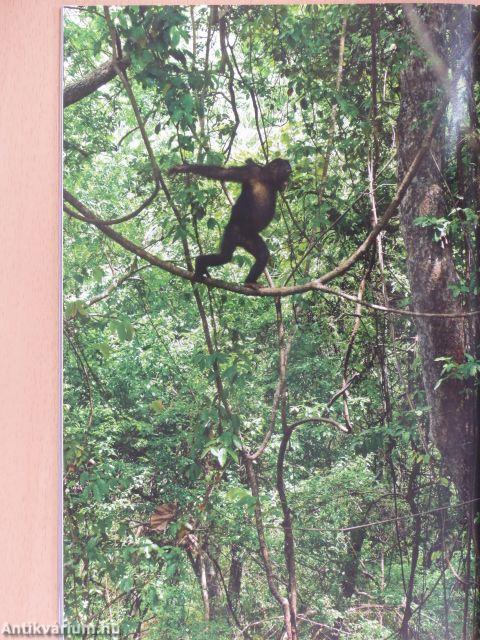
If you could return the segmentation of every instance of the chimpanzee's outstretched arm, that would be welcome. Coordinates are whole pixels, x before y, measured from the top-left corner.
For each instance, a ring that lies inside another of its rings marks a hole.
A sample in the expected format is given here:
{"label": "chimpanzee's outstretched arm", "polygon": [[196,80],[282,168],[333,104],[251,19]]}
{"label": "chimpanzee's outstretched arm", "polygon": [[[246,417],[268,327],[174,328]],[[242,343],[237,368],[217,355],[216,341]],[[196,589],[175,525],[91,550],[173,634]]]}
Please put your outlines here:
{"label": "chimpanzee's outstretched arm", "polygon": [[169,174],[173,175],[181,173],[190,173],[216,180],[238,182],[242,183],[247,181],[256,178],[260,168],[254,164],[250,164],[239,167],[223,167],[210,165],[188,164],[175,166],[169,170]]}

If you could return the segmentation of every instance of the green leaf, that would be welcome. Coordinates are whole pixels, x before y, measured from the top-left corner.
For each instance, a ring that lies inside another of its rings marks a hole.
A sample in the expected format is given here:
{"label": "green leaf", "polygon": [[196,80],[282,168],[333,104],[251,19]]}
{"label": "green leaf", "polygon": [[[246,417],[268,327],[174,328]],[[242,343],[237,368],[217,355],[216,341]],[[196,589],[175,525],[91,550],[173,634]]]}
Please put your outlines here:
{"label": "green leaf", "polygon": [[124,593],[128,592],[132,589],[133,585],[133,580],[131,576],[123,576],[118,585],[120,590]]}
{"label": "green leaf", "polygon": [[105,275],[105,273],[101,267],[97,266],[93,269],[92,276],[97,283],[101,282]]}
{"label": "green leaf", "polygon": [[135,331],[134,327],[131,322],[127,319],[128,320],[117,320],[111,321],[110,326],[111,330],[116,332],[120,341],[123,342],[132,340]]}
{"label": "green leaf", "polygon": [[217,459],[220,466],[223,467],[225,464],[227,460],[228,456],[228,452],[226,448],[221,448],[219,449],[212,449],[211,452]]}
{"label": "green leaf", "polygon": [[95,343],[93,346],[106,358],[108,358],[111,353],[111,349],[110,345],[106,342],[101,342],[99,343]]}
{"label": "green leaf", "polygon": [[240,450],[243,448],[243,444],[241,439],[240,438],[237,434],[233,434],[232,441],[235,447]]}
{"label": "green leaf", "polygon": [[164,409],[164,404],[162,400],[158,399],[153,401],[149,404],[154,413],[158,414],[162,412]]}
{"label": "green leaf", "polygon": [[76,300],[72,301],[66,303],[65,308],[65,315],[67,319],[71,319],[77,316],[89,317],[89,313],[88,308],[83,300]]}

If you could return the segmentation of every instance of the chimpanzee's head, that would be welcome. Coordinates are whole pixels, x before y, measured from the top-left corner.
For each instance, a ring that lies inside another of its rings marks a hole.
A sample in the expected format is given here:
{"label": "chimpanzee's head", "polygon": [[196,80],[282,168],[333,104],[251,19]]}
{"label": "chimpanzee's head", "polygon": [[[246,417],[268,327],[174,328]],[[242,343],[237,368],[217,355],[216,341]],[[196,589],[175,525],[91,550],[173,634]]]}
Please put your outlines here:
{"label": "chimpanzee's head", "polygon": [[290,163],[286,160],[278,158],[266,164],[266,167],[270,173],[271,179],[277,189],[282,190],[286,187],[289,178],[292,171]]}

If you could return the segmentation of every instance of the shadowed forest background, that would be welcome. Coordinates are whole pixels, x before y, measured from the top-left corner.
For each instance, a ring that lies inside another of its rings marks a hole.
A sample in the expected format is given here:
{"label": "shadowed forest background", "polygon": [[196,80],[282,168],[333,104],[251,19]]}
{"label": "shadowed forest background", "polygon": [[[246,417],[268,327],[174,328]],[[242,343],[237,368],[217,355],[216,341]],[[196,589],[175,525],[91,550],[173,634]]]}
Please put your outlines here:
{"label": "shadowed forest background", "polygon": [[[439,640],[478,639],[474,592],[478,582],[475,463],[478,392],[478,294],[480,169],[479,92],[476,55],[477,9],[465,6],[281,5],[270,6],[67,8],[64,23],[64,271],[65,613],[68,622],[119,624],[121,638],[176,640]],[[192,259],[216,250],[239,186],[190,176],[168,177],[168,169],[181,162],[240,166],[250,159],[262,164],[276,157],[287,158],[294,169],[287,190],[278,197],[276,218],[263,234],[272,256],[259,293],[241,286],[252,258],[237,250],[232,263],[212,270],[206,285],[192,282]]]}

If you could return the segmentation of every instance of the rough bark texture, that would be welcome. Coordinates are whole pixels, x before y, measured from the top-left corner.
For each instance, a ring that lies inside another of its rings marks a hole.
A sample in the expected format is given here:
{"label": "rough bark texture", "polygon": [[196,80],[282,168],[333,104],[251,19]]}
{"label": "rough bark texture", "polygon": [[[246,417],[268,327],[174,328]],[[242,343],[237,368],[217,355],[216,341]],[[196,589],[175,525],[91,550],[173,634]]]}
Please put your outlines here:
{"label": "rough bark texture", "polygon": [[[447,379],[435,390],[442,371],[442,363],[435,360],[441,357],[450,357],[459,364],[464,362],[471,339],[467,319],[416,318],[419,348],[422,361],[423,380],[430,412],[430,425],[432,438],[444,458],[447,468],[463,499],[468,500],[471,496],[474,433],[474,396],[466,380]],[[400,221],[407,252],[407,266],[414,309],[439,313],[462,313],[461,301],[452,295],[451,285],[458,281],[453,259],[452,248],[447,241],[438,242],[433,239],[432,229],[415,226],[417,216],[444,216],[446,212],[442,175],[444,138],[443,127],[439,127],[431,146],[431,153],[426,155],[399,208]],[[401,105],[398,123],[398,179],[402,179],[414,158],[424,131],[431,124],[431,105],[439,96],[439,87],[432,72],[423,60],[413,56],[401,79]],[[440,55],[445,51],[445,33],[450,7],[438,5],[423,5],[421,15],[432,37],[432,41]]]}
{"label": "rough bark texture", "polygon": [[207,557],[205,562],[206,572],[207,586],[210,605],[210,619],[217,619],[222,612],[220,604],[221,598],[221,589],[219,581],[219,577],[217,574],[216,569],[212,561]]}
{"label": "rough bark texture", "polygon": [[348,557],[345,563],[343,570],[344,577],[342,581],[342,593],[345,598],[351,598],[355,592],[358,574],[359,565],[362,547],[366,536],[366,528],[361,528],[355,530],[350,533],[350,544],[348,548]]}
{"label": "rough bark texture", "polygon": [[[97,90],[101,86],[108,82],[116,76],[116,72],[113,61],[108,61],[81,79],[64,87],[63,103],[64,109]],[[118,62],[123,69],[127,68],[131,62],[127,59],[123,59]]]}
{"label": "rough bark texture", "polygon": [[240,556],[240,550],[237,544],[233,543],[231,546],[231,556],[228,586],[228,592],[235,609],[240,595],[243,569],[243,562]]}

